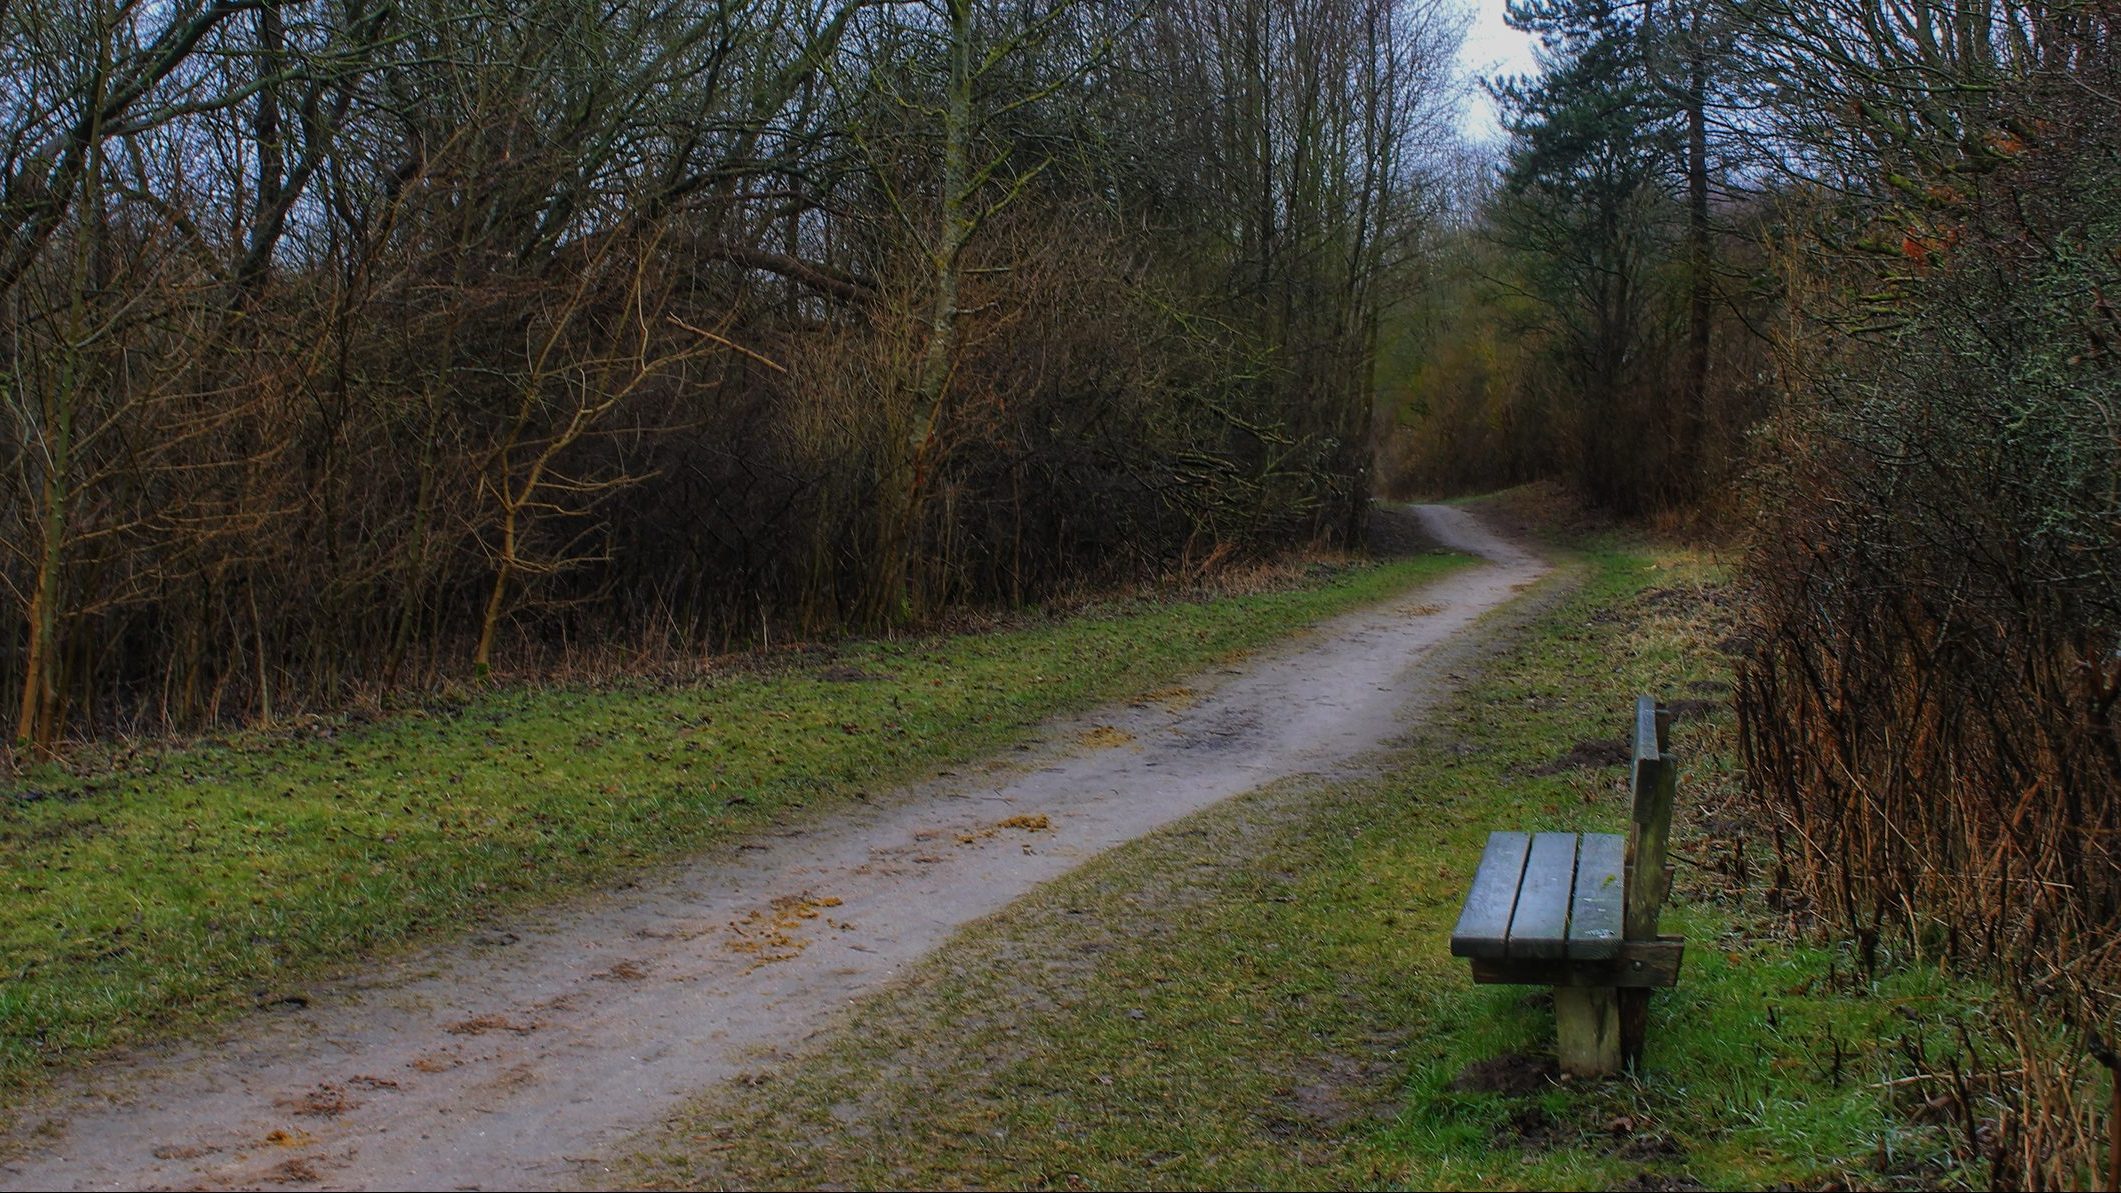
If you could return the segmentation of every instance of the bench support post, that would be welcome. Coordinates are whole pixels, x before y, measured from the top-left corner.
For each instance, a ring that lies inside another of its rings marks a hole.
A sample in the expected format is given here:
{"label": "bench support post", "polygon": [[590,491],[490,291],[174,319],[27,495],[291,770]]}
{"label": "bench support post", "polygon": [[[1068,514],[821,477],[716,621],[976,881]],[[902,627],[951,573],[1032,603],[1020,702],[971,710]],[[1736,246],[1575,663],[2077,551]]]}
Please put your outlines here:
{"label": "bench support post", "polygon": [[[1666,860],[1676,787],[1676,760],[1666,751],[1669,729],[1669,712],[1646,697],[1638,698],[1632,782],[1633,802],[1627,852],[1627,891],[1624,921],[1624,938],[1633,941],[1654,939],[1669,886]],[[1625,1063],[1631,1070],[1641,1071],[1648,1021],[1648,990],[1630,989],[1619,994],[1621,1046]]]}
{"label": "bench support post", "polygon": [[1571,1076],[1591,1078],[1613,1076],[1621,1071],[1621,1029],[1619,991],[1612,988],[1586,987],[1554,987],[1553,993],[1556,1016],[1558,1061],[1562,1072]]}

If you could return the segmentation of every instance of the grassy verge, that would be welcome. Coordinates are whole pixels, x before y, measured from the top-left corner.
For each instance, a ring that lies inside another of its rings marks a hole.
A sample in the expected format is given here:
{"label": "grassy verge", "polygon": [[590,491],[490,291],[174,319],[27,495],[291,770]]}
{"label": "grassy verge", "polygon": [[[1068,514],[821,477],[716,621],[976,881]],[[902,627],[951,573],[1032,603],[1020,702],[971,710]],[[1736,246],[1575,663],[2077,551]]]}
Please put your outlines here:
{"label": "grassy verge", "polygon": [[[812,1049],[708,1094],[618,1176],[627,1183],[696,1187],[1413,1188],[1514,1189],[1940,1187],[1974,1179],[1951,1167],[1939,1128],[1920,1123],[1921,1087],[1901,1081],[1901,1041],[1943,1041],[1961,1016],[1981,1015],[1981,994],[1914,967],[1870,984],[1835,950],[1806,943],[1762,897],[1763,850],[1734,801],[1710,565],[1689,556],[1608,550],[1587,555],[1582,586],[1541,614],[1507,651],[1477,665],[1475,678],[1376,779],[1256,791],[1117,851],[971,929]],[[1675,746],[1683,752],[1678,899],[1667,926],[1691,940],[1681,986],[1656,996],[1645,1078],[1571,1085],[1551,1079],[1552,1015],[1544,990],[1473,986],[1444,943],[1486,832],[1493,827],[1619,829],[1626,812],[1619,753],[1634,692],[1684,698]]]}
{"label": "grassy verge", "polygon": [[1435,555],[1351,568],[1320,568],[1296,587],[1202,601],[1137,601],[1009,632],[853,644],[781,666],[690,685],[496,691],[457,705],[295,738],[260,734],[148,755],[86,776],[47,768],[0,795],[0,1092],[20,1086],[42,1069],[272,999],[337,964],[399,942],[458,929],[486,913],[592,883],[629,867],[691,849],[992,749],[1050,715],[1150,689],[1342,611],[1436,577],[1464,561]]}

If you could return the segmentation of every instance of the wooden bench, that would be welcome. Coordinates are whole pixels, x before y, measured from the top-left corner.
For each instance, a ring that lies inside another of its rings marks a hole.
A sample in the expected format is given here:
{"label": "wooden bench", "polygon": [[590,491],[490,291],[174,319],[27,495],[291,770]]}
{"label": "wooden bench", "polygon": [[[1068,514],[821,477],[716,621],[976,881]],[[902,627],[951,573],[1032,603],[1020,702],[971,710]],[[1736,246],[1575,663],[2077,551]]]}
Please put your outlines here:
{"label": "wooden bench", "polygon": [[1676,985],[1684,941],[1657,934],[1657,923],[1672,880],[1666,857],[1676,785],[1676,760],[1667,750],[1669,716],[1647,696],[1637,699],[1632,754],[1633,809],[1628,834],[1499,831],[1491,833],[1451,940],[1452,955],[1469,958],[1475,982],[1553,986],[1559,1060],[1565,1074],[1605,1077],[1640,1064],[1650,988]]}

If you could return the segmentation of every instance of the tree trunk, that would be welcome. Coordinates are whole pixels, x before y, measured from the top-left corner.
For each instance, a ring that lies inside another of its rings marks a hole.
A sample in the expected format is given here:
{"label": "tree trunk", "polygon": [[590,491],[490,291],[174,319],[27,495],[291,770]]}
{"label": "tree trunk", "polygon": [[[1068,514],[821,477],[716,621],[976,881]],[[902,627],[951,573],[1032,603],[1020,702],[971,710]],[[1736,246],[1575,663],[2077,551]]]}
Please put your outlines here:
{"label": "tree trunk", "polygon": [[924,496],[934,465],[942,416],[956,357],[963,252],[979,219],[973,207],[976,188],[971,180],[970,149],[973,121],[973,0],[950,0],[950,71],[944,112],[941,205],[935,241],[930,251],[933,295],[912,387],[912,410],[902,440],[894,443],[896,428],[887,436],[888,474],[880,479],[887,492],[879,502],[880,534],[872,620],[887,624],[903,624],[914,615],[912,582]]}
{"label": "tree trunk", "polygon": [[490,658],[499,620],[505,608],[507,586],[512,570],[508,561],[513,558],[514,527],[512,516],[504,535],[505,543],[503,560],[497,565],[493,584],[483,611],[480,632],[475,649],[473,660],[475,677],[481,680],[488,678],[491,672]]}
{"label": "tree trunk", "polygon": [[1709,185],[1705,115],[1706,65],[1698,51],[1691,61],[1686,99],[1689,275],[1689,322],[1683,409],[1679,417],[1681,434],[1680,453],[1670,474],[1690,490],[1698,486],[1700,475],[1699,453],[1704,445],[1707,420],[1707,384],[1710,362],[1713,285],[1713,249],[1709,216]]}
{"label": "tree trunk", "polygon": [[39,518],[41,537],[36,580],[26,614],[28,639],[16,737],[23,747],[47,754],[56,737],[58,704],[59,607],[72,493],[75,424],[88,319],[87,292],[90,281],[91,256],[103,216],[100,199],[103,168],[101,115],[111,54],[108,14],[99,8],[100,32],[95,83],[89,97],[91,114],[82,183],[86,192],[79,203],[80,225],[71,265],[70,292],[58,374],[42,401],[41,422],[45,440]]}

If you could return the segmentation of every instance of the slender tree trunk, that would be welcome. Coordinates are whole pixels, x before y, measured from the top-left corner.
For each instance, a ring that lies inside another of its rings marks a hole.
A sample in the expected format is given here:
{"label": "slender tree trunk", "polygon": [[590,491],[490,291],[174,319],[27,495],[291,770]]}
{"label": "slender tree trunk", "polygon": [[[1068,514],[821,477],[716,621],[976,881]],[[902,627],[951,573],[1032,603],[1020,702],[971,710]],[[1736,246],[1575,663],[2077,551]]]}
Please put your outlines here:
{"label": "slender tree trunk", "polygon": [[[429,583],[429,545],[437,496],[441,427],[441,396],[436,391],[441,383],[439,376],[426,391],[427,416],[412,520],[401,564],[402,588],[391,647],[383,671],[388,682],[395,683],[419,636],[419,623]],[[446,348],[441,357],[446,362],[453,353]]]}
{"label": "slender tree trunk", "polygon": [[[43,753],[55,739],[59,653],[58,620],[72,490],[71,477],[80,336],[85,319],[84,270],[78,267],[60,373],[43,406],[46,455],[40,489],[41,505],[39,523],[41,538],[36,579],[27,613],[28,646],[16,733],[18,743]],[[87,235],[78,253],[85,259]]]}
{"label": "slender tree trunk", "polygon": [[1713,282],[1713,246],[1711,236],[1705,107],[1706,65],[1698,53],[1691,62],[1686,100],[1689,276],[1689,322],[1683,409],[1680,414],[1682,437],[1679,467],[1670,471],[1689,490],[1698,484],[1700,473],[1698,455],[1706,441],[1707,387],[1710,365]]}
{"label": "slender tree trunk", "polygon": [[27,615],[28,646],[16,733],[18,743],[42,752],[52,743],[56,705],[57,611],[67,495],[63,469],[67,466],[65,442],[69,432],[61,430],[54,433],[54,452],[43,487],[44,503],[42,523],[43,543],[36,582]]}
{"label": "slender tree trunk", "polygon": [[92,114],[82,185],[88,190],[79,206],[79,227],[71,265],[69,307],[60,348],[60,368],[51,388],[41,400],[44,460],[40,489],[40,544],[36,578],[26,617],[28,636],[24,675],[15,736],[20,744],[41,753],[48,752],[56,737],[58,708],[59,624],[61,585],[72,500],[74,436],[88,317],[87,298],[92,249],[103,217],[98,197],[103,169],[101,116],[110,62],[110,18],[99,5],[98,60],[89,102]]}
{"label": "slender tree trunk", "polygon": [[930,252],[933,294],[913,383],[913,408],[902,443],[889,444],[888,450],[897,464],[883,480],[886,491],[879,504],[880,534],[875,620],[902,624],[913,614],[911,579],[923,502],[934,465],[941,420],[956,356],[963,253],[977,223],[971,165],[974,12],[972,0],[950,0],[950,73],[944,114],[941,206],[936,236]]}
{"label": "slender tree trunk", "polygon": [[505,608],[507,587],[513,571],[510,562],[514,558],[515,542],[515,519],[512,513],[506,519],[502,559],[496,568],[493,585],[483,612],[480,631],[473,658],[475,676],[482,680],[491,675],[490,658],[499,620]]}

